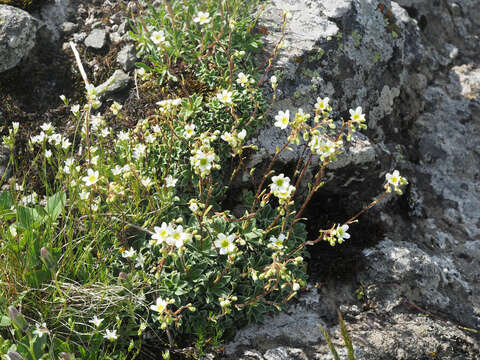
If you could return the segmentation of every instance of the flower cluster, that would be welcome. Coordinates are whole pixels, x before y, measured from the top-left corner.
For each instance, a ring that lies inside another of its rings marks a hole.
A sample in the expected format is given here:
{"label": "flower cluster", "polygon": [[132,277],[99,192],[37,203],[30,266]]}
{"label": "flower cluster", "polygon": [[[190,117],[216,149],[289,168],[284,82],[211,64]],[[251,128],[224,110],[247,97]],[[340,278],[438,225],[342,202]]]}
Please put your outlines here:
{"label": "flower cluster", "polygon": [[337,227],[330,231],[329,235],[328,235],[326,240],[330,243],[331,246],[333,246],[337,243],[339,244],[343,243],[343,241],[350,238],[350,234],[347,233],[349,226],[345,224],[343,225],[338,225]]}
{"label": "flower cluster", "polygon": [[228,143],[232,148],[235,154],[241,154],[242,152],[242,146],[243,141],[245,138],[247,133],[245,129],[244,129],[239,132],[236,131],[236,130],[231,133],[229,132],[225,132],[222,136],[221,134],[221,139]]}
{"label": "flower cluster", "polygon": [[200,137],[200,142],[197,142],[191,152],[190,162],[196,174],[203,178],[209,175],[212,169],[218,169],[221,167],[218,164],[219,159],[211,145],[211,142],[217,139],[218,132],[213,133],[215,134],[202,133]]}
{"label": "flower cluster", "polygon": [[294,186],[290,184],[290,179],[284,176],[284,174],[280,174],[280,175],[272,177],[272,182],[270,185],[271,191],[279,200],[280,204],[282,204],[286,201],[288,201],[295,190]]}
{"label": "flower cluster", "polygon": [[400,175],[398,170],[394,170],[393,173],[387,173],[386,176],[386,182],[385,186],[384,186],[388,194],[392,191],[392,187],[395,192],[400,195],[404,192],[402,190],[400,187],[408,184],[408,182],[406,178],[401,176]]}
{"label": "flower cluster", "polygon": [[189,241],[192,237],[192,234],[189,232],[184,230],[182,225],[173,226],[174,225],[163,222],[160,227],[154,227],[154,232],[151,236],[150,245],[155,246],[163,244],[170,246],[174,246],[179,249],[183,247],[185,243]]}
{"label": "flower cluster", "polygon": [[317,130],[312,131],[312,136],[309,143],[310,148],[313,153],[320,156],[320,159],[323,161],[327,160],[336,153],[338,149],[342,147],[342,140],[335,142],[329,138],[322,134]]}

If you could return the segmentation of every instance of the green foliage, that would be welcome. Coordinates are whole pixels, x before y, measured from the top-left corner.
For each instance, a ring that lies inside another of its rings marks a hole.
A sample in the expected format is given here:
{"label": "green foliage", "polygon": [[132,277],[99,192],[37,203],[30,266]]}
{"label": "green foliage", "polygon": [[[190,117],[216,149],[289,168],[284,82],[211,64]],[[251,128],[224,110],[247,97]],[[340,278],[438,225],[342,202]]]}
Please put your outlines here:
{"label": "green foliage", "polygon": [[[349,334],[342,316],[338,310],[338,316],[340,327],[341,334],[344,340],[346,351],[347,349],[348,360],[355,360],[354,353],[353,345]],[[341,360],[332,341],[326,330],[320,324],[319,326],[323,334],[334,360]]]}
{"label": "green foliage", "polygon": [[[343,141],[349,141],[354,131],[365,128],[365,117],[360,107],[350,111],[352,117],[339,128],[330,116],[328,98],[318,99],[313,120],[300,108],[291,120],[289,110],[278,112],[274,126],[291,130],[287,142],[280,145],[261,180],[243,193],[243,215],[226,208],[226,196],[235,178],[244,174],[247,154],[258,149],[246,141],[265,120],[268,107],[259,87],[270,67],[255,69],[252,52],[261,47],[259,36],[252,33],[255,2],[241,0],[223,1],[171,1],[156,9],[150,6],[143,10],[143,17],[132,21],[133,33],[141,59],[136,74],[139,84],[153,82],[169,96],[158,103],[156,111],[145,119],[128,119],[117,102],[102,108],[96,87],[87,84],[85,104],[70,104],[69,99],[61,98],[70,109],[77,130],[71,135],[57,133],[53,124],[45,123],[29,141],[33,172],[40,175],[41,187],[35,187],[26,174],[18,174],[15,156],[11,156],[9,164],[15,175],[0,194],[0,248],[4,257],[0,265],[0,301],[2,348],[17,352],[26,358],[132,359],[147,351],[150,341],[172,349],[195,346],[197,355],[230,338],[238,326],[263,320],[264,316],[281,309],[306,285],[306,246],[327,240],[332,246],[349,238],[348,227],[359,215],[321,231],[317,239],[308,240],[302,215],[314,193],[323,186],[325,167],[342,152]],[[301,141],[310,148],[304,159],[300,159],[291,178],[272,170],[279,155]],[[320,165],[304,199],[295,194],[314,155],[318,156]],[[397,193],[406,182],[397,172],[388,175],[384,194],[365,209],[369,208],[394,189]],[[3,142],[13,149],[19,124],[15,123]],[[270,82],[275,93],[279,81],[272,77]],[[15,310],[18,305],[22,306],[24,315]],[[275,56],[280,46],[279,42],[271,56]]]}

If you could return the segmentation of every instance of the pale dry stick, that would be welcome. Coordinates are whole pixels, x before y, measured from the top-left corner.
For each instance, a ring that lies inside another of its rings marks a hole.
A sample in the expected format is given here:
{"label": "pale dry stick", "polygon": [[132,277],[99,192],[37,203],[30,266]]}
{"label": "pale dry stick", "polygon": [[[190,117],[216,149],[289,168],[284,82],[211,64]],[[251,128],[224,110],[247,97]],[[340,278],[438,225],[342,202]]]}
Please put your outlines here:
{"label": "pale dry stick", "polygon": [[84,69],[77,49],[76,48],[75,44],[71,41],[70,40],[69,44],[73,52],[82,77],[86,86],[90,85],[89,84],[88,78]]}

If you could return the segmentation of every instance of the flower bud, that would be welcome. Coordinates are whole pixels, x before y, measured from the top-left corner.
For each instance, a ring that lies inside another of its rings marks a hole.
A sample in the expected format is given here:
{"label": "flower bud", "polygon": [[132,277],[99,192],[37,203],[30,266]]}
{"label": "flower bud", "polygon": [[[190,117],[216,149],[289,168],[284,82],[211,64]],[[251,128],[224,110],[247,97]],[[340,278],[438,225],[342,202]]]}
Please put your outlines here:
{"label": "flower bud", "polygon": [[74,360],[74,356],[72,354],[64,352],[61,352],[60,355],[61,359],[64,360]]}
{"label": "flower bud", "polygon": [[55,269],[56,265],[56,264],[50,252],[44,247],[42,247],[40,251],[40,256],[42,261],[48,269],[52,271]]}
{"label": "flower bud", "polygon": [[27,327],[27,323],[24,317],[14,306],[10,306],[8,309],[8,314],[10,319],[14,325],[18,330],[22,330],[26,328]]}

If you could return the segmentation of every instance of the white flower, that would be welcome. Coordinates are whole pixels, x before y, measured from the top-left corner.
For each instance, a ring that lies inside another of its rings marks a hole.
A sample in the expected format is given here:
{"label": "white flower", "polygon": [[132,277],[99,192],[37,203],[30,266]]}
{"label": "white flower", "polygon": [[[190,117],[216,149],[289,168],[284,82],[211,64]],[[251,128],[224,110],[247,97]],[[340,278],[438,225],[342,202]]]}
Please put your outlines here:
{"label": "white flower", "polygon": [[249,76],[244,74],[243,72],[240,72],[238,75],[236,82],[243,87],[244,87],[248,84],[249,80]]}
{"label": "white flower", "polygon": [[12,127],[15,134],[18,130],[19,128],[19,122],[12,122]]}
{"label": "white flower", "polygon": [[351,109],[349,110],[351,117],[352,122],[357,123],[361,123],[365,121],[365,116],[362,112],[362,108],[360,106],[353,110]]}
{"label": "white flower", "polygon": [[277,238],[273,236],[270,237],[270,242],[269,247],[279,250],[281,250],[284,246],[284,242],[286,238],[284,234],[280,234]]}
{"label": "white flower", "polygon": [[72,113],[76,116],[78,116],[80,113],[80,105],[78,104],[72,105],[70,109]]}
{"label": "white flower", "polygon": [[166,243],[170,245],[174,245],[178,248],[182,247],[186,241],[190,239],[190,234],[186,232],[183,231],[183,226],[179,225],[169,233],[167,238],[165,240]]}
{"label": "white flower", "polygon": [[213,162],[215,159],[215,154],[211,152],[207,153],[204,152],[200,150],[199,149],[191,159],[192,162],[195,167],[199,170],[200,174],[207,175],[209,174],[213,164]]}
{"label": "white flower", "polygon": [[270,80],[272,87],[272,88],[276,88],[278,84],[278,80],[276,76],[274,75],[272,76],[271,76]]}
{"label": "white flower", "polygon": [[110,109],[113,115],[117,115],[122,108],[123,106],[117,102],[115,100],[112,105],[111,104]]}
{"label": "white flower", "polygon": [[244,129],[240,131],[237,136],[239,139],[243,141],[245,138],[247,133],[245,129]]}
{"label": "white flower", "polygon": [[225,133],[221,135],[221,139],[227,142],[228,143],[232,142],[233,138],[232,134],[229,132],[225,132]]}
{"label": "white flower", "polygon": [[202,11],[198,12],[196,17],[192,20],[196,23],[198,23],[201,25],[203,25],[209,23],[210,21],[209,13],[207,12],[200,12]]}
{"label": "white flower", "polygon": [[106,127],[102,129],[100,133],[100,136],[104,138],[108,137],[110,133],[110,128]]}
{"label": "white flower", "polygon": [[51,123],[44,123],[39,127],[45,132],[53,131],[54,129],[54,128]]}
{"label": "white flower", "polygon": [[120,132],[117,136],[118,140],[121,141],[128,141],[129,139],[129,132],[127,131],[120,131]]}
{"label": "white flower", "polygon": [[112,330],[106,329],[106,335],[105,333],[104,338],[110,340],[110,341],[114,341],[114,340],[118,339],[117,331],[116,329]]}
{"label": "white flower", "polygon": [[284,111],[286,112],[280,111],[279,111],[277,115],[275,117],[276,123],[275,121],[274,126],[284,129],[289,125],[289,119],[290,115],[289,110]]}
{"label": "white flower", "polygon": [[94,315],[93,319],[92,319],[88,321],[96,326],[94,327],[99,327],[103,321],[105,319],[101,318],[98,318],[97,315]]}
{"label": "white flower", "polygon": [[129,250],[126,250],[122,252],[122,257],[125,258],[130,258],[135,256],[136,255],[136,251],[135,251],[132,246]]}
{"label": "white flower", "polygon": [[168,301],[165,300],[160,297],[158,297],[155,305],[151,305],[150,308],[151,309],[156,312],[161,313],[163,313],[166,309],[168,305]]}
{"label": "white flower", "polygon": [[90,192],[83,190],[85,191],[82,191],[79,195],[81,200],[87,200],[90,196]]}
{"label": "white flower", "polygon": [[400,182],[400,175],[398,170],[394,170],[392,174],[388,173],[386,175],[386,180],[387,180],[389,184],[393,185],[394,187],[398,187],[398,186]]}
{"label": "white flower", "polygon": [[348,225],[344,225],[340,226],[340,224],[334,231],[333,229],[332,235],[336,237],[338,243],[342,243],[344,239],[348,239],[350,238],[350,234],[347,233],[349,227]]}
{"label": "white flower", "polygon": [[319,97],[318,96],[317,101],[315,104],[315,109],[319,111],[323,111],[327,110],[329,101],[329,97],[324,97],[326,98],[322,99]]}
{"label": "white flower", "polygon": [[156,138],[154,135],[149,133],[149,134],[145,136],[145,139],[146,143],[147,143],[151,144],[155,142]]}
{"label": "white flower", "polygon": [[88,175],[82,178],[82,179],[85,183],[86,186],[90,186],[96,183],[99,179],[99,172],[92,169],[88,169],[87,172]]}
{"label": "white flower", "polygon": [[392,174],[388,173],[387,172],[386,177],[387,183],[385,184],[385,188],[387,192],[391,192],[391,186],[393,186],[395,192],[399,193],[397,194],[402,194],[402,189],[401,191],[400,186],[408,184],[408,182],[406,178],[401,176],[400,175],[398,170],[394,170]]}
{"label": "white flower", "polygon": [[299,284],[295,282],[294,284],[293,282],[292,289],[294,291],[298,291],[300,288],[300,284]]}
{"label": "white flower", "polygon": [[147,145],[143,144],[140,143],[135,146],[133,153],[134,158],[138,160],[142,159],[145,156],[147,147],[145,146]]}
{"label": "white flower", "polygon": [[231,92],[227,90],[223,90],[217,94],[217,97],[220,102],[224,104],[228,105],[232,104],[232,92]]}
{"label": "white flower", "polygon": [[272,184],[270,184],[271,189],[274,193],[282,190],[283,189],[287,189],[290,184],[290,180],[289,178],[284,176],[284,174],[280,174],[277,176],[273,176],[272,179]]}
{"label": "white flower", "polygon": [[64,137],[63,136],[61,145],[62,149],[67,150],[68,150],[68,149],[71,145],[71,143],[69,139]]}
{"label": "white flower", "polygon": [[167,187],[175,187],[178,180],[179,179],[174,178],[170,175],[169,175],[165,178],[166,186]]}
{"label": "white flower", "polygon": [[150,37],[150,39],[154,44],[158,45],[164,42],[165,40],[165,36],[164,31],[160,30],[158,31],[154,31]]}
{"label": "white flower", "polygon": [[138,268],[142,268],[144,265],[145,259],[146,259],[144,255],[140,253],[139,253],[136,258],[136,262],[135,267]]}
{"label": "white flower", "polygon": [[230,254],[236,250],[236,246],[234,244],[235,235],[232,234],[227,237],[225,234],[221,233],[220,232],[217,236],[217,240],[214,241],[214,245],[221,250],[218,252],[223,255],[226,254]]}
{"label": "white flower", "polygon": [[48,137],[48,142],[51,144],[55,144],[53,145],[57,146],[61,143],[62,139],[62,138],[61,134],[54,133],[49,136]]}
{"label": "white flower", "polygon": [[195,125],[193,124],[188,124],[186,125],[185,126],[184,133],[184,137],[188,139],[194,135],[195,133]]}
{"label": "white flower", "polygon": [[113,175],[115,176],[119,175],[122,171],[123,168],[117,164],[113,169],[111,169]]}
{"label": "white flower", "polygon": [[49,332],[49,331],[46,327],[46,323],[42,323],[41,325],[37,323],[36,326],[36,328],[33,332],[33,334],[39,335],[38,336],[40,339],[44,334],[48,334]]}
{"label": "white flower", "polygon": [[192,211],[194,213],[198,211],[199,209],[198,203],[194,200],[193,199],[189,201],[189,207],[190,211]]}
{"label": "white flower", "polygon": [[160,227],[154,227],[154,234],[151,235],[151,239],[150,244],[152,245],[156,245],[165,241],[170,235],[173,231],[173,228],[168,223],[168,225],[164,222],[163,222]]}
{"label": "white flower", "polygon": [[148,189],[148,188],[152,186],[153,182],[151,178],[147,177],[140,179],[141,184]]}
{"label": "white flower", "polygon": [[51,158],[52,154],[52,151],[50,150],[46,150],[45,153],[45,157],[47,158]]}
{"label": "white flower", "polygon": [[67,101],[66,96],[62,94],[62,95],[59,96],[62,101],[62,102],[67,103]]}

